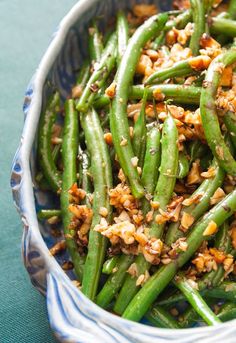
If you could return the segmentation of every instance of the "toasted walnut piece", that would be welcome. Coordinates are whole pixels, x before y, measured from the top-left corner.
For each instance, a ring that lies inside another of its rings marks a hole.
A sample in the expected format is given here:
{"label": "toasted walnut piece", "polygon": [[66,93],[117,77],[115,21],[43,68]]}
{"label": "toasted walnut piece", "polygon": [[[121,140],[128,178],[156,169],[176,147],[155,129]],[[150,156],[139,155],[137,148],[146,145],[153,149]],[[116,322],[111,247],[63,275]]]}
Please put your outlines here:
{"label": "toasted walnut piece", "polygon": [[122,139],[120,143],[120,146],[126,146],[128,142],[126,138],[122,137]]}
{"label": "toasted walnut piece", "polygon": [[203,233],[203,236],[208,236],[213,234],[216,233],[217,229],[217,225],[214,221],[210,221]]}
{"label": "toasted walnut piece", "polygon": [[145,51],[145,54],[149,56],[151,59],[151,60],[155,60],[154,61],[158,59],[159,55],[157,51],[156,50],[148,49]]}
{"label": "toasted walnut piece", "polygon": [[150,243],[150,247],[147,247],[147,251],[151,253],[152,254],[157,255],[155,254],[160,254],[163,248],[163,243],[160,239],[152,238],[151,237]]}
{"label": "toasted walnut piece", "polygon": [[143,286],[150,276],[148,272],[149,271],[145,271],[145,274],[141,274],[138,278],[136,282],[136,286]]}
{"label": "toasted walnut piece", "polygon": [[148,240],[147,236],[143,233],[135,233],[134,235],[135,239],[141,246],[145,246],[148,242]]}
{"label": "toasted walnut piece", "polygon": [[215,176],[216,172],[216,168],[212,167],[209,167],[207,171],[208,172],[202,172],[201,175],[203,178],[208,178],[206,179],[210,178],[213,178]]}
{"label": "toasted walnut piece", "polygon": [[196,204],[200,202],[200,200],[204,194],[205,193],[200,193],[193,195],[190,197],[186,199],[182,202],[182,205],[187,206],[191,206],[192,204]]}
{"label": "toasted walnut piece", "polygon": [[147,223],[150,223],[153,219],[153,217],[154,211],[153,210],[149,211],[146,215],[146,219]]}
{"label": "toasted walnut piece", "polygon": [[162,258],[161,260],[162,264],[166,265],[170,263],[171,263],[172,260],[168,257],[166,258]]}
{"label": "toasted walnut piece", "polygon": [[115,96],[116,92],[116,82],[112,82],[108,88],[106,88],[105,93],[105,94],[111,98],[113,98]]}
{"label": "toasted walnut piece", "polygon": [[235,250],[236,248],[236,226],[233,226],[231,230],[230,236],[231,234],[232,245]]}
{"label": "toasted walnut piece", "polygon": [[197,256],[193,261],[192,259],[192,262],[196,267],[199,272],[202,272],[204,269],[205,261],[203,256],[201,255],[203,254],[198,254],[198,258]]}
{"label": "toasted walnut piece", "polygon": [[137,167],[138,165],[138,157],[137,156],[133,156],[135,157],[131,158],[131,164],[134,166],[132,167]]}
{"label": "toasted walnut piece", "polygon": [[195,160],[197,161],[193,162],[192,167],[187,177],[187,184],[189,185],[201,183],[202,179],[200,175],[200,160]]}
{"label": "toasted walnut piece", "polygon": [[112,134],[109,132],[108,132],[104,134],[104,139],[106,143],[107,144],[111,146],[113,143],[112,138]]}
{"label": "toasted walnut piece", "polygon": [[153,201],[151,200],[150,202],[151,208],[155,210],[159,208],[160,207],[160,203],[157,201]]}
{"label": "toasted walnut piece", "polygon": [[208,56],[203,56],[199,55],[201,56],[193,57],[193,58],[189,60],[189,64],[191,68],[197,71],[201,71],[202,70],[207,69],[211,62],[211,58]]}
{"label": "toasted walnut piece", "polygon": [[161,214],[157,214],[155,218],[155,220],[156,224],[160,224],[161,225],[165,223],[170,220],[170,214],[167,212],[162,211],[162,213]]}
{"label": "toasted walnut piece", "polygon": [[72,280],[72,282],[74,285],[76,287],[80,289],[81,285],[81,283],[77,280]]}
{"label": "toasted walnut piece", "polygon": [[214,256],[214,258],[216,262],[216,263],[220,264],[223,263],[224,259],[225,261],[226,256],[223,251],[219,250],[215,248],[210,248],[209,251],[212,256]]}
{"label": "toasted walnut piece", "polygon": [[224,270],[228,273],[233,270],[232,267],[233,267],[234,259],[232,255],[228,254],[225,259],[223,263]]}
{"label": "toasted walnut piece", "polygon": [[82,88],[80,85],[77,85],[73,87],[72,90],[72,98],[74,99],[79,98],[82,94],[83,89]]}
{"label": "toasted walnut piece", "polygon": [[232,66],[229,66],[224,69],[221,77],[220,86],[230,87],[232,85],[232,81],[233,73]]}
{"label": "toasted walnut piece", "polygon": [[106,207],[100,207],[99,212],[99,214],[103,217],[107,217],[108,213],[108,211]]}
{"label": "toasted walnut piece", "polygon": [[117,223],[123,222],[126,221],[131,221],[129,214],[124,210],[123,210],[118,217],[114,217],[114,222]]}
{"label": "toasted walnut piece", "polygon": [[148,56],[144,54],[142,54],[137,65],[136,69],[136,73],[143,75],[147,74],[146,73],[146,68],[152,68],[152,61],[149,56]]}
{"label": "toasted walnut piece", "polygon": [[129,118],[133,118],[135,115],[139,114],[142,106],[142,102],[139,102],[135,104],[129,104],[127,108],[127,113]]}
{"label": "toasted walnut piece", "polygon": [[166,34],[166,44],[168,45],[172,45],[176,43],[177,41],[178,35],[178,31],[174,29],[169,30]]}
{"label": "toasted walnut piece", "polygon": [[180,10],[184,10],[190,8],[190,1],[188,0],[174,0],[173,3],[173,7],[176,9]]}
{"label": "toasted walnut piece", "polygon": [[137,277],[138,275],[138,270],[137,265],[136,263],[132,263],[127,271],[127,273],[128,273],[133,277]]}
{"label": "toasted walnut piece", "polygon": [[165,95],[163,94],[159,88],[156,88],[153,92],[153,97],[154,97],[156,101],[163,101],[165,99]]}
{"label": "toasted walnut piece", "polygon": [[65,261],[62,265],[62,269],[66,271],[73,269],[74,266],[72,262],[70,261]]}
{"label": "toasted walnut piece", "polygon": [[65,240],[62,240],[58,242],[49,250],[50,252],[53,256],[61,252],[61,251],[66,249],[66,244]]}
{"label": "toasted walnut piece", "polygon": [[217,187],[217,189],[213,195],[210,199],[210,204],[213,205],[218,203],[225,197],[225,193],[223,189],[219,187],[218,189]]}
{"label": "toasted walnut piece", "polygon": [[126,180],[123,170],[120,168],[119,170],[118,177],[121,182],[124,183],[126,182]]}
{"label": "toasted walnut piece", "polygon": [[135,16],[138,17],[142,17],[140,18],[146,17],[150,17],[155,14],[157,13],[157,9],[156,5],[140,4],[140,5],[138,4],[134,6],[132,10]]}
{"label": "toasted walnut piece", "polygon": [[221,47],[221,45],[214,39],[210,36],[208,34],[204,33],[201,38],[200,40],[200,44],[204,49],[207,48],[213,48],[217,49]]}
{"label": "toasted walnut piece", "polygon": [[59,223],[61,221],[60,217],[56,216],[53,216],[47,219],[47,223],[51,225]]}
{"label": "toasted walnut piece", "polygon": [[190,226],[194,223],[195,218],[190,214],[186,212],[183,212],[181,220],[181,229],[184,231],[188,230]]}
{"label": "toasted walnut piece", "polygon": [[196,282],[191,279],[187,279],[186,282],[194,289],[198,290],[199,288],[198,289],[198,284]]}
{"label": "toasted walnut piece", "polygon": [[133,138],[134,133],[134,129],[131,125],[129,128],[130,139],[131,138]]}

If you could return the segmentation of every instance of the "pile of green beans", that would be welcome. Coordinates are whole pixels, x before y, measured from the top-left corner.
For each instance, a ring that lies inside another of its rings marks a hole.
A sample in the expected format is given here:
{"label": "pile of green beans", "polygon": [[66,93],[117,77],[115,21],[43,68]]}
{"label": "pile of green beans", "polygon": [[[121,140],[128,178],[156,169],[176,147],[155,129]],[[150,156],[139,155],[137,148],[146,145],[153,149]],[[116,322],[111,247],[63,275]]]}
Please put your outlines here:
{"label": "pile of green beans", "polygon": [[211,326],[236,318],[236,287],[235,276],[236,226],[235,222],[236,204],[236,140],[235,79],[236,48],[234,41],[236,34],[236,0],[228,1],[228,12],[215,14],[214,1],[190,0],[190,8],[153,15],[148,18],[123,11],[118,11],[115,25],[110,27],[108,36],[99,30],[99,18],[91,22],[88,32],[88,56],[76,76],[76,83],[64,104],[58,91],[54,91],[41,114],[38,133],[38,169],[34,184],[43,191],[54,193],[58,207],[43,208],[38,211],[38,220],[57,227],[59,240],[50,251],[59,255],[63,249],[67,250],[73,271],[83,293],[101,307],[130,320],[139,321],[143,318],[154,326],[173,329],[191,327],[197,320]]}

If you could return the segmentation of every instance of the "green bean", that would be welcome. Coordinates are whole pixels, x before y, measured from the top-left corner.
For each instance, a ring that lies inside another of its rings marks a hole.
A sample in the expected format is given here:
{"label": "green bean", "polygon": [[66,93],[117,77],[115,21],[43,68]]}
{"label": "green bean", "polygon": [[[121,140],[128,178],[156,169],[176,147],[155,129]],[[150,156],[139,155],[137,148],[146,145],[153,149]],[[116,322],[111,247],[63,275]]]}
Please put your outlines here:
{"label": "green bean", "polygon": [[229,111],[227,112],[226,112],[223,118],[224,123],[231,137],[232,142],[235,148],[236,148],[236,116],[234,112],[230,111]]}
{"label": "green bean", "polygon": [[173,66],[167,68],[163,68],[153,73],[146,79],[145,84],[147,85],[161,83],[166,80],[171,78],[180,77],[191,75],[192,75],[206,68],[207,66],[208,65],[203,66],[202,65],[200,70],[198,66],[197,66],[198,61],[203,61],[202,57],[198,56],[197,57],[193,57],[186,60],[174,63]]}
{"label": "green bean", "polygon": [[144,90],[144,95],[142,101],[142,106],[137,120],[134,125],[134,129],[133,133],[132,144],[134,153],[138,158],[138,164],[142,169],[144,160],[146,147],[146,137],[147,133],[146,122],[146,110],[147,96],[147,92],[148,91]]}
{"label": "green bean", "polygon": [[104,262],[102,270],[102,273],[107,274],[109,275],[113,273],[113,271],[116,266],[119,259],[119,256],[114,256],[110,258]]}
{"label": "green bean", "polygon": [[91,207],[89,196],[92,190],[91,176],[89,175],[90,161],[89,157],[86,151],[83,151],[80,146],[79,151],[79,155],[78,157],[80,162],[79,167],[79,185],[86,193],[85,199],[82,200],[82,203],[88,205],[86,206]]}
{"label": "green bean", "polygon": [[184,279],[180,279],[180,280],[174,282],[175,286],[183,293],[187,300],[192,306],[194,309],[203,319],[208,325],[215,325],[221,322],[221,321],[208,306],[207,304],[196,289],[191,286],[188,281]]}
{"label": "green bean", "polygon": [[111,208],[109,202],[108,190],[112,187],[112,181],[111,164],[108,152],[108,149],[103,138],[103,133],[98,116],[94,109],[86,114],[81,114],[80,118],[82,127],[85,133],[86,144],[91,157],[91,170],[93,177],[94,190],[93,205],[93,218],[89,235],[88,253],[85,264],[85,268],[82,285],[82,292],[88,297],[93,300],[95,298],[105,256],[107,240],[98,232],[94,230],[95,225],[99,224],[101,217],[98,210],[102,207],[107,208],[108,212],[107,222],[109,222],[111,218]]}
{"label": "green bean", "polygon": [[231,64],[236,61],[236,48],[234,47],[215,58],[209,67],[206,76],[203,89],[202,89],[200,105],[202,122],[207,142],[212,151],[213,154],[217,159],[220,166],[231,175],[236,175],[236,162],[231,154],[229,149],[224,141],[221,131],[217,115],[216,108],[215,100],[217,91],[223,70],[223,68]]}
{"label": "green bean", "polygon": [[76,106],[77,110],[82,112],[86,112],[93,102],[95,95],[98,91],[103,85],[105,81],[114,67],[116,59],[116,52],[117,36],[114,32],[111,36],[105,48],[101,58],[94,70],[87,83],[81,96],[78,101]]}
{"label": "green bean", "polygon": [[234,38],[235,36],[236,38],[236,23],[234,20],[216,17],[212,17],[214,18],[211,18],[210,32],[213,34],[222,34],[226,36]]}
{"label": "green bean", "polygon": [[182,328],[186,328],[188,327],[198,320],[199,320],[199,316],[197,312],[192,308],[194,307],[189,306],[185,312],[179,317],[179,324]]}
{"label": "green bean", "polygon": [[119,11],[117,15],[117,34],[118,38],[117,55],[117,65],[119,65],[124,54],[126,50],[128,44],[129,36],[129,29],[128,22],[126,16],[123,11]]}
{"label": "green bean", "polygon": [[123,315],[124,318],[136,321],[140,320],[153,302],[165,287],[167,286],[174,276],[177,270],[185,264],[199,247],[206,238],[208,236],[204,236],[204,232],[208,224],[212,221],[214,221],[218,227],[228,218],[231,216],[236,209],[236,190],[231,193],[219,203],[198,222],[191,231],[186,240],[189,248],[184,252],[179,253],[176,259],[170,263],[159,268],[147,281],[141,289],[132,300],[126,309]]}
{"label": "green bean", "polygon": [[220,309],[220,311],[217,316],[222,322],[228,321],[236,318],[236,304],[234,303],[224,303]]}
{"label": "green bean", "polygon": [[103,308],[105,308],[109,305],[113,298],[119,290],[123,283],[126,274],[125,274],[127,270],[133,261],[133,256],[131,255],[122,255],[119,259],[116,265],[116,271],[110,275],[108,279],[102,289],[97,296],[96,301],[97,305],[98,305]]}
{"label": "green bean", "polygon": [[[213,288],[206,288],[200,291],[200,293],[203,297],[210,298],[223,299],[231,301],[235,301],[236,297],[236,286],[234,282],[227,281],[223,281],[222,283],[217,286]],[[172,295],[159,301],[158,300],[158,305],[162,306],[166,305],[171,306],[177,303],[178,302],[185,301],[185,297],[182,293],[177,292]]]}
{"label": "green bean", "polygon": [[198,55],[199,52],[200,40],[202,36],[205,31],[205,16],[204,7],[201,0],[190,0],[192,12],[193,14],[194,30],[191,37],[189,46],[192,51],[193,55]]}
{"label": "green bean", "polygon": [[234,0],[230,0],[229,3],[229,4],[228,12],[230,16],[234,21],[236,18],[236,1]]}
{"label": "green bean", "polygon": [[62,159],[64,168],[62,178],[62,190],[60,195],[61,211],[64,230],[64,234],[67,248],[71,257],[76,275],[80,281],[82,280],[84,263],[84,257],[79,255],[77,244],[75,238],[75,230],[72,228],[70,226],[73,215],[68,209],[69,205],[69,190],[73,184],[77,181],[76,163],[78,146],[78,115],[74,108],[74,103],[71,99],[65,102],[65,118],[63,134],[62,155]]}
{"label": "green bean", "polygon": [[[169,114],[164,123],[163,127],[161,143],[162,149],[161,158],[160,173],[154,194],[154,201],[159,201],[161,210],[165,210],[166,205],[168,204],[174,189],[178,163],[178,150],[177,145],[178,133],[173,119]],[[123,286],[115,304],[114,309],[115,312],[121,314],[137,292],[139,288],[136,284],[137,278],[127,275]],[[143,255],[140,255],[134,260],[138,271],[138,275],[140,275],[150,268],[150,264],[145,259]],[[164,229],[164,225],[152,223],[149,233],[151,237],[161,238]],[[169,156],[168,160],[165,156]],[[157,211],[154,216],[157,214]]]}
{"label": "green bean", "polygon": [[[161,148],[160,144],[161,134],[159,126],[155,123],[149,129],[148,127],[146,146],[146,151],[144,161],[141,178],[142,186],[143,184],[146,194],[152,195],[154,192],[158,177],[158,170],[160,165],[161,153]],[[142,210],[145,215],[148,212],[150,207],[150,202],[146,198],[142,198]]]}
{"label": "green bean", "polygon": [[53,217],[60,217],[61,215],[61,210],[55,209],[44,209],[40,210],[37,214],[38,219],[42,220],[47,219],[49,219]]}
{"label": "green bean", "polygon": [[[204,180],[198,188],[190,197],[190,199],[198,195],[201,195],[201,199],[199,203],[194,203],[191,205],[183,208],[181,211],[180,218],[184,212],[190,214],[193,218],[195,222],[198,219],[206,212],[210,205],[210,200],[213,195],[217,189],[223,182],[225,174],[223,170],[218,165],[214,159],[212,165],[215,169],[215,174],[214,178]],[[170,246],[179,238],[184,236],[184,232],[180,228],[180,221],[170,224],[165,238],[165,243]]]}
{"label": "green bean", "polygon": [[[194,105],[199,105],[201,92],[201,87],[189,86],[182,85],[166,84],[162,84],[153,86],[147,88],[148,96],[148,100],[151,100],[155,98],[152,92],[159,91],[164,96],[166,100],[170,99],[177,103],[187,104]],[[137,85],[129,87],[129,99],[134,100],[142,99],[144,91],[144,85]],[[94,106],[97,109],[104,108],[110,104],[110,100],[109,96],[105,95],[101,95],[100,97],[95,99]]]}
{"label": "green bean", "polygon": [[156,305],[158,306],[153,307],[150,311],[149,310],[145,316],[145,318],[149,320],[150,323],[158,327],[163,328],[178,329],[181,327],[180,326],[176,320],[170,313],[160,306]]}
{"label": "green bean", "polygon": [[131,301],[138,291],[140,287],[136,285],[136,282],[139,276],[146,273],[145,272],[150,268],[150,263],[148,263],[142,254],[139,254],[135,259],[134,263],[135,263],[137,271],[137,277],[134,277],[129,274],[126,275],[124,281],[123,285],[119,293],[113,309],[114,312],[120,315],[122,315],[129,303]]}
{"label": "green bean", "polygon": [[51,137],[53,124],[55,123],[56,117],[56,113],[58,110],[60,103],[60,99],[59,94],[57,91],[50,99],[45,111],[41,114],[39,125],[38,150],[39,160],[40,166],[44,176],[50,186],[55,193],[60,189],[61,185],[61,177],[59,172],[53,159],[51,145]]}
{"label": "green bean", "polygon": [[[55,164],[56,164],[61,150],[61,144],[57,144],[53,147],[52,152],[52,158]],[[44,176],[42,172],[40,172],[42,171],[38,172],[35,178],[38,183],[40,183],[42,180]]]}
{"label": "green bean", "polygon": [[94,20],[92,24],[92,25],[89,29],[89,37],[88,41],[89,55],[92,61],[98,61],[101,59],[103,50],[103,46],[101,33],[100,33],[96,24]]}
{"label": "green bean", "polygon": [[[166,119],[163,126],[161,142],[161,147],[162,151],[161,156],[161,162],[159,170],[159,176],[158,180],[154,194],[154,201],[159,201],[159,209],[155,211],[154,214],[154,219],[158,213],[160,209],[165,211],[168,204],[173,194],[174,189],[175,185],[177,172],[178,168],[178,148],[177,144],[178,138],[178,131],[174,120],[169,113]],[[161,238],[163,234],[164,224],[158,224],[153,221],[150,228],[150,233],[149,231],[151,237]]]}
{"label": "green bean", "polygon": [[188,157],[185,151],[181,152],[179,154],[178,168],[177,177],[178,179],[182,179],[186,177],[188,175],[189,171],[190,164],[189,161]]}
{"label": "green bean", "polygon": [[[117,79],[116,94],[112,102],[112,108],[110,116],[110,126],[113,139],[113,143],[122,169],[130,185],[133,195],[137,198],[141,198],[144,194],[144,190],[141,184],[139,176],[136,168],[132,163],[132,159],[134,156],[129,133],[129,128],[127,116],[127,109],[128,93],[129,87],[134,75],[136,66],[138,62],[141,52],[141,50],[149,39],[150,39],[158,32],[162,29],[168,17],[166,14],[161,13],[161,14],[154,16],[149,19],[135,31],[134,35],[130,39],[126,50],[124,54],[117,72]],[[121,146],[120,144],[123,139],[127,140],[127,145]]]}

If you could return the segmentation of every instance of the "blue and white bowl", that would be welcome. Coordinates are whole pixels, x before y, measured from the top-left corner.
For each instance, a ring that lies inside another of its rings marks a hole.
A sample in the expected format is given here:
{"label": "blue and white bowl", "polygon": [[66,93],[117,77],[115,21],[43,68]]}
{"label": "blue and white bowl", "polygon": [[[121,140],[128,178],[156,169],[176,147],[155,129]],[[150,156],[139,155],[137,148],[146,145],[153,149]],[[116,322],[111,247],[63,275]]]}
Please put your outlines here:
{"label": "blue and white bowl", "polygon": [[33,284],[40,292],[46,296],[50,324],[56,336],[61,342],[92,343],[106,343],[153,342],[164,343],[173,341],[177,343],[198,342],[221,342],[230,343],[236,341],[236,320],[212,327],[200,327],[180,330],[160,329],[126,320],[107,312],[96,305],[84,296],[79,289],[75,287],[71,281],[74,277],[73,272],[65,273],[60,266],[65,259],[65,255],[56,260],[49,252],[49,248],[55,244],[57,240],[50,233],[50,229],[46,224],[42,226],[37,219],[36,213],[40,208],[55,207],[55,201],[49,193],[41,192],[34,184],[36,169],[36,152],[37,130],[41,109],[44,108],[52,85],[59,89],[62,99],[66,98],[75,80],[75,72],[81,65],[87,51],[87,29],[89,21],[95,16],[101,17],[101,29],[105,29],[110,18],[121,8],[130,8],[136,3],[156,3],[160,10],[169,10],[172,0],[153,1],[141,0],[80,0],[63,19],[54,35],[53,39],[27,89],[23,109],[25,116],[25,122],[20,144],[15,156],[13,164],[11,183],[14,200],[24,226],[22,249],[24,263]]}

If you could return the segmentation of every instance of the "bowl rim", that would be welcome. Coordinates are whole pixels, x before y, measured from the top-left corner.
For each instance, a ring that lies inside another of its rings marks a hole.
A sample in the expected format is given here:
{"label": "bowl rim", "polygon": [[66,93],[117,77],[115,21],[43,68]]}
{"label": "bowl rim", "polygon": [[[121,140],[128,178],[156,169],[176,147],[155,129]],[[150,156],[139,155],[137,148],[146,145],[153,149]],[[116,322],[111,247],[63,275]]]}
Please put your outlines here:
{"label": "bowl rim", "polygon": [[[30,156],[38,125],[42,102],[42,93],[44,84],[49,71],[53,65],[65,41],[68,32],[71,26],[77,21],[79,16],[101,0],[79,0],[70,10],[61,21],[53,35],[51,42],[40,62],[35,74],[31,80],[27,89],[25,101],[30,104],[25,112],[26,115],[20,144],[13,161],[13,170],[16,163],[20,162],[23,171],[21,181],[19,186],[20,204],[20,214],[23,214],[23,218],[29,230],[31,230],[45,259],[48,272],[56,273],[67,283],[69,282],[73,290],[83,298],[87,305],[94,308],[94,312],[99,313],[104,319],[104,321],[118,321],[122,324],[132,325],[144,333],[148,330],[148,334],[160,335],[164,338],[166,334],[172,333],[178,335],[182,332],[192,335],[197,334],[213,334],[216,327],[229,328],[236,320],[234,320],[211,327],[203,327],[176,329],[169,329],[152,327],[141,323],[137,323],[117,316],[101,308],[85,296],[71,281],[59,265],[54,257],[49,254],[49,250],[40,233],[36,214],[31,175],[30,170]],[[12,185],[13,191],[17,189]]]}

